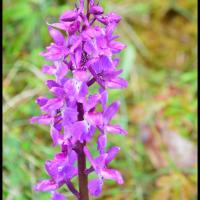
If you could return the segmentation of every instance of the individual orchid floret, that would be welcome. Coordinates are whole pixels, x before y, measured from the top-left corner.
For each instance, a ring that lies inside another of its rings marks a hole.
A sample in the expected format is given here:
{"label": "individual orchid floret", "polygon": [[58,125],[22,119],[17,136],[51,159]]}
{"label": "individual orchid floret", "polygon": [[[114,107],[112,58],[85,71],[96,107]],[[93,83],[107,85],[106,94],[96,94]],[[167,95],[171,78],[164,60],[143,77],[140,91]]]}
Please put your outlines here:
{"label": "individual orchid floret", "polygon": [[[52,64],[42,66],[42,72],[52,77],[44,83],[50,92],[50,97],[41,96],[36,99],[36,102],[39,106],[42,114],[31,118],[29,123],[36,123],[48,125],[50,128],[50,135],[52,139],[52,145],[60,148],[59,152],[55,154],[54,159],[45,161],[45,170],[50,178],[38,182],[35,187],[36,191],[51,192],[51,200],[64,200],[67,198],[57,191],[62,187],[66,186],[71,193],[79,200],[89,200],[89,195],[96,197],[101,194],[104,181],[107,179],[113,180],[119,184],[123,184],[123,178],[119,171],[109,168],[109,164],[119,152],[120,148],[115,146],[107,150],[107,134],[113,134],[126,135],[127,131],[117,124],[112,124],[111,121],[119,109],[120,105],[120,101],[115,101],[108,106],[108,89],[122,89],[128,86],[127,81],[120,77],[123,70],[118,68],[119,60],[116,56],[127,46],[116,40],[120,37],[113,32],[122,18],[114,13],[104,14],[104,9],[93,0],[87,0],[87,6],[84,0],[80,0],[80,3],[71,11],[66,11],[61,14],[59,21],[51,24],[47,23],[49,33],[52,39],[51,43],[41,55]],[[95,158],[89,150],[90,144],[96,144],[98,156]],[[72,181],[78,176],[79,187],[77,190]],[[96,85],[97,92],[91,90],[92,85]],[[96,178],[90,179],[90,173],[96,174]],[[89,160],[90,167],[86,168],[86,160]],[[94,138],[97,138],[96,142]]]}
{"label": "individual orchid floret", "polygon": [[95,196],[99,196],[100,192],[103,185],[103,180],[106,179],[110,179],[115,181],[119,184],[123,184],[123,179],[119,171],[112,169],[107,168],[107,166],[111,161],[118,151],[118,149],[114,149],[115,153],[111,151],[107,153],[102,154],[98,157],[94,159],[93,158],[87,147],[84,148],[84,153],[85,153],[88,159],[92,166],[92,168],[96,173],[98,176],[98,178],[90,181],[88,187],[91,194],[91,195]]}
{"label": "individual orchid floret", "polygon": [[35,187],[35,190],[44,191],[53,191],[57,189],[63,185],[64,184],[70,181],[73,177],[77,175],[77,168],[76,168],[73,166],[75,161],[76,161],[76,156],[77,155],[72,155],[72,153],[76,154],[74,153],[76,152],[72,152],[71,155],[67,155],[66,153],[62,153],[56,154],[56,155],[52,161],[51,160],[47,160],[45,164],[45,168],[47,172],[51,178],[50,180],[43,180],[38,183]]}

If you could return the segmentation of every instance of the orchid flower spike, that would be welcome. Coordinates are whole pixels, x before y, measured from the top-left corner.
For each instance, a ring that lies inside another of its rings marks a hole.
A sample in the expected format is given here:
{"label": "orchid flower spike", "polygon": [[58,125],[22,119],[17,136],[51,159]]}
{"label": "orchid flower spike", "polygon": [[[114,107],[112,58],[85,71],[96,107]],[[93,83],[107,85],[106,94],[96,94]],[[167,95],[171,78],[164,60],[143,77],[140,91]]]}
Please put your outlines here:
{"label": "orchid flower spike", "polygon": [[[40,107],[42,114],[31,118],[29,122],[48,125],[50,128],[50,135],[54,146],[60,146],[60,152],[56,153],[53,159],[45,161],[45,169],[50,178],[46,180],[42,180],[37,183],[35,187],[35,191],[46,191],[51,193],[51,200],[63,200],[67,198],[57,190],[66,185],[77,199],[85,200],[89,199],[89,195],[97,197],[101,194],[104,182],[107,178],[115,181],[119,184],[123,184],[123,178],[119,171],[109,168],[109,164],[115,157],[120,150],[117,146],[107,149],[107,134],[115,134],[126,135],[127,131],[123,129],[120,125],[110,123],[120,106],[120,102],[116,101],[108,105],[108,89],[122,89],[127,87],[127,81],[119,76],[123,70],[118,68],[119,60],[116,55],[123,50],[126,46],[122,43],[116,40],[118,36],[113,35],[116,27],[122,18],[114,13],[104,14],[104,9],[93,1],[87,1],[87,8],[85,11],[84,0],[80,0],[80,3],[71,11],[66,11],[62,13],[57,23],[48,24],[48,30],[53,42],[41,54],[47,61],[51,61],[52,64],[42,66],[42,72],[52,76],[52,79],[46,81],[46,85],[52,94],[51,98],[41,96],[37,98],[36,102]],[[89,143],[96,144],[98,156],[94,157],[89,149]],[[79,190],[72,184],[72,180],[78,176],[79,184]],[[92,92],[91,87],[94,83],[97,85],[97,92]],[[90,180],[89,175],[95,172],[96,178]],[[86,168],[86,159],[91,166]],[[96,110],[97,106],[101,107],[102,111]],[[94,135],[97,135],[97,141],[94,141]]]}

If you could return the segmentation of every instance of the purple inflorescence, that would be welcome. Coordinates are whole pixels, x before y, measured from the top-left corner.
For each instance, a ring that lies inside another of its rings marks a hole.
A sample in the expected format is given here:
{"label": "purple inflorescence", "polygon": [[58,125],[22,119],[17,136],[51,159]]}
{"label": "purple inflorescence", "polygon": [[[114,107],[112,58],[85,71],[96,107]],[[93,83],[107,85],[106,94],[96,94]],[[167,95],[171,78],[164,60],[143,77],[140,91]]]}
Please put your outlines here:
{"label": "purple inflorescence", "polygon": [[[114,13],[104,15],[104,9],[92,1],[88,1],[87,11],[84,10],[84,0],[80,0],[80,4],[72,11],[66,11],[60,17],[58,23],[48,24],[48,29],[53,41],[41,55],[47,60],[52,62],[52,65],[44,65],[41,72],[54,76],[54,79],[46,81],[46,85],[53,94],[53,98],[47,98],[42,96],[37,98],[36,102],[40,107],[42,115],[30,118],[31,123],[45,124],[50,126],[50,133],[54,145],[60,145],[60,152],[55,155],[53,160],[47,160],[45,164],[46,171],[51,178],[48,180],[42,180],[35,186],[35,190],[40,191],[51,191],[53,200],[65,200],[64,196],[55,190],[66,184],[70,190],[79,200],[80,194],[75,188],[71,181],[76,176],[78,176],[78,158],[80,143],[83,151],[91,166],[85,169],[85,174],[96,173],[96,178],[88,181],[88,190],[92,196],[99,196],[102,190],[103,183],[105,179],[111,179],[120,184],[124,183],[121,175],[117,170],[108,168],[108,165],[114,158],[120,149],[119,147],[113,147],[108,150],[106,149],[107,139],[107,134],[119,134],[124,135],[128,132],[118,125],[112,125],[111,121],[120,106],[120,101],[113,102],[111,105],[107,105],[108,94],[106,90],[109,88],[118,89],[125,88],[128,82],[118,76],[123,72],[118,68],[119,59],[115,56],[126,46],[120,42],[115,40],[119,37],[113,35],[114,30],[119,22],[121,18]],[[95,158],[91,155],[87,145],[92,139],[95,133],[98,135],[97,144],[97,149],[99,156]],[[98,86],[98,92],[92,94],[89,87],[96,83]],[[102,111],[97,111],[96,106],[101,107]]]}

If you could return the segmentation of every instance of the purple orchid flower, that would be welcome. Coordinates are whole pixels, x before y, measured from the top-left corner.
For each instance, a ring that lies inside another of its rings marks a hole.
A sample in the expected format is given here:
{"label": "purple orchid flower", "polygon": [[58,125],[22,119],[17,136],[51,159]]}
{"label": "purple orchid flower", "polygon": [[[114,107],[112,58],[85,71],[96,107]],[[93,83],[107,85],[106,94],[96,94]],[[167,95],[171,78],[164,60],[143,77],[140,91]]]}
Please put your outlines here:
{"label": "purple orchid flower", "polygon": [[[120,107],[120,102],[116,101],[107,106],[108,98],[107,89],[121,89],[127,87],[127,81],[118,76],[124,71],[118,68],[119,59],[115,56],[127,46],[116,40],[119,36],[114,36],[114,31],[121,18],[121,17],[114,13],[104,15],[104,9],[92,0],[87,0],[87,10],[85,11],[84,0],[80,0],[80,4],[73,11],[66,11],[62,13],[57,23],[48,24],[48,29],[53,41],[41,55],[47,60],[52,62],[52,64],[43,66],[42,72],[55,77],[46,81],[46,86],[50,90],[52,97],[48,98],[43,96],[37,97],[36,102],[40,107],[42,114],[31,118],[29,122],[34,123],[45,124],[50,126],[50,134],[54,146],[60,146],[60,152],[55,155],[53,160],[47,160],[45,163],[45,169],[50,178],[46,180],[42,180],[37,183],[35,187],[35,191],[46,191],[51,192],[51,200],[63,200],[67,198],[56,191],[61,187],[66,185],[76,198],[82,200],[89,200],[89,194],[95,197],[99,196],[102,191],[104,180],[109,179],[116,181],[119,185],[123,183],[123,178],[119,171],[109,168],[109,163],[113,160],[120,149],[119,147],[112,147],[107,151],[107,134],[115,134],[126,135],[127,131],[117,124],[112,125],[111,121]],[[94,159],[88,148],[89,143],[94,143],[94,134],[98,138],[96,143],[99,156]],[[79,184],[79,192],[72,183],[72,179],[78,176]],[[93,93],[90,88],[95,82],[99,92]],[[97,177],[91,180],[88,177],[90,173],[95,173]],[[86,169],[86,158],[92,166]],[[103,25],[95,25],[96,20]],[[96,108],[101,106],[101,111]]]}
{"label": "purple orchid flower", "polygon": [[75,152],[71,152],[70,156],[69,154],[61,153],[55,155],[54,160],[50,160],[46,161],[45,166],[45,168],[47,172],[51,177],[51,179],[49,180],[43,180],[38,183],[35,187],[35,190],[44,191],[52,191],[57,189],[67,182],[69,182],[73,177],[77,175],[77,168],[74,167],[75,157],[77,155],[73,155],[71,154]]}
{"label": "purple orchid flower", "polygon": [[99,195],[101,192],[103,184],[103,180],[105,179],[109,179],[114,180],[119,184],[123,184],[123,179],[120,173],[116,170],[107,168],[107,165],[113,160],[115,156],[118,152],[119,151],[119,147],[114,147],[111,149],[106,153],[99,154],[101,155],[93,160],[92,156],[87,147],[85,147],[84,150],[85,153],[92,166],[93,167],[88,170],[91,174],[91,172],[95,171],[98,176],[99,177],[90,181],[88,187],[91,194],[91,195],[95,196],[99,196]]}

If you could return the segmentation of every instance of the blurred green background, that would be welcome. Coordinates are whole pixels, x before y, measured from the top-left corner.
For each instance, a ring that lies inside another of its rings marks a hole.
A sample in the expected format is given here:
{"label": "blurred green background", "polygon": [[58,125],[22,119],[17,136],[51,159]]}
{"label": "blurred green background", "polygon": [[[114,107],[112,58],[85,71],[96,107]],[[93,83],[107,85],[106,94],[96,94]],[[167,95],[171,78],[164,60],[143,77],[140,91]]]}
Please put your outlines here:
{"label": "blurred green background", "polygon": [[[110,101],[119,98],[122,104],[120,111],[114,120],[129,130],[128,137],[116,136],[109,136],[109,145],[121,145],[121,150],[116,159],[111,163],[111,167],[118,168],[124,176],[125,184],[121,186],[116,185],[113,181],[106,181],[100,200],[184,200],[197,199],[197,166],[196,162],[197,152],[196,148],[197,144],[197,46],[197,0],[167,0],[163,1],[157,0],[100,0],[106,11],[114,11],[121,15],[123,19],[116,31],[122,36],[121,40],[129,46],[121,54],[121,66],[124,70],[123,76],[129,80],[129,87],[123,91],[110,91]],[[8,200],[45,200],[50,198],[50,193],[36,193],[32,189],[37,180],[47,177],[43,169],[45,159],[52,159],[53,155],[59,149],[52,146],[47,126],[31,125],[27,122],[31,116],[39,114],[39,109],[34,101],[36,96],[48,94],[47,89],[42,82],[48,78],[40,70],[45,61],[39,54],[51,40],[46,27],[46,21],[55,22],[58,18],[60,13],[73,7],[74,1],[58,0],[3,0],[3,7],[3,146],[3,199]],[[64,192],[69,199],[74,199],[70,193],[64,188]]]}

